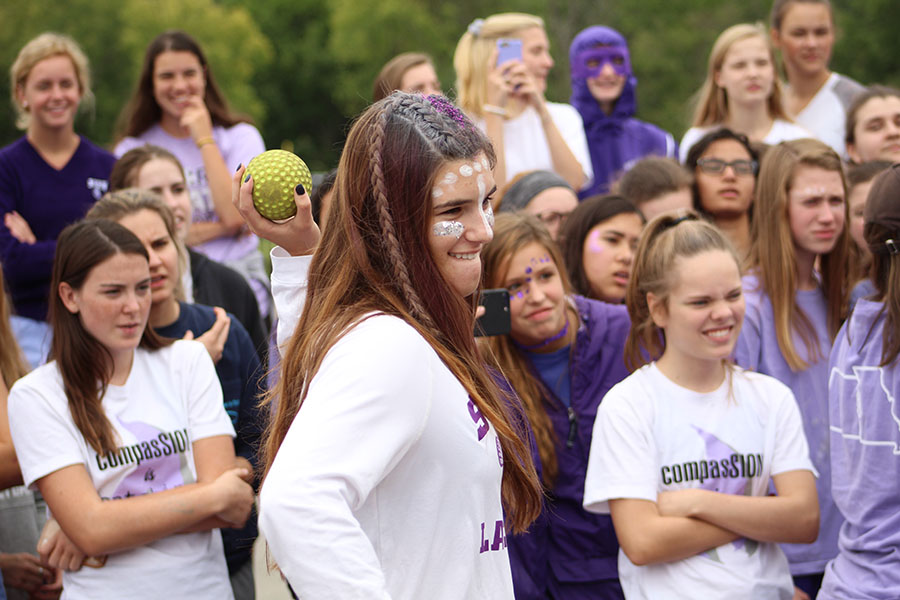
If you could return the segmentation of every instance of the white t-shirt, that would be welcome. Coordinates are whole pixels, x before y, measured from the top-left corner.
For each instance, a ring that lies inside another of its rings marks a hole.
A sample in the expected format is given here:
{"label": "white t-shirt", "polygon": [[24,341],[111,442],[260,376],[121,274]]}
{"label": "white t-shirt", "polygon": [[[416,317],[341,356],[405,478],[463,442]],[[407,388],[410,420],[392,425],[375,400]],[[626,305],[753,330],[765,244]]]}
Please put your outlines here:
{"label": "white t-shirt", "polygon": [[[505,165],[507,182],[520,173],[535,170],[555,171],[540,116],[536,109],[528,105],[523,112],[514,118],[504,121],[503,138],[505,153]],[[569,104],[546,102],[547,109],[561,136],[565,141],[583,170],[586,185],[593,179],[593,169],[582,120],[577,110]],[[483,132],[487,129],[483,119],[477,119],[476,123]]]}
{"label": "white t-shirt", "polygon": [[[780,119],[775,119],[772,126],[762,142],[768,145],[775,145],[781,142],[799,139],[815,137],[810,131],[796,124]],[[686,162],[687,156],[691,148],[704,136],[708,133],[716,129],[721,126],[712,126],[710,127],[692,127],[683,136],[679,149],[679,158],[682,163]]]}
{"label": "white t-shirt", "polygon": [[308,395],[291,426],[260,492],[260,527],[279,566],[300,598],[381,599],[513,599],[513,593],[501,504],[502,454],[497,436],[457,380],[422,336],[399,318],[377,314],[358,323],[329,350],[309,386]]}
{"label": "white t-shirt", "polygon": [[845,138],[846,110],[856,94],[866,89],[853,80],[833,72],[826,82],[802,111],[795,116],[796,121],[811,132],[819,139],[830,146],[842,157],[846,158]]}
{"label": "white t-shirt", "polygon": [[[109,501],[169,489],[197,481],[191,442],[202,438],[235,434],[223,405],[222,393],[212,362],[202,344],[194,341],[178,341],[157,351],[135,350],[133,365],[125,386],[109,386],[101,404],[118,438],[118,452],[101,458],[85,441],[72,419],[60,374],[55,361],[38,368],[16,382],[9,394],[9,418],[12,435],[25,484],[36,488],[35,481],[62,468],[80,464],[85,467],[100,497]],[[131,599],[188,598],[228,599],[232,596],[219,530],[172,535],[140,547],[110,554],[104,566],[63,573],[63,599],[127,598]]]}
{"label": "white t-shirt", "polygon": [[[654,363],[640,369],[611,389],[603,399],[595,422],[585,485],[584,508],[597,512],[608,512],[608,500],[623,498],[657,501],[659,492],[693,488],[708,489],[733,494],[766,496],[771,475],[796,470],[813,470],[798,408],[789,388],[770,377],[734,368],[730,391],[728,378],[715,392],[701,394],[679,386],[663,375]],[[794,592],[787,561],[778,544],[742,539],[680,561],[641,566],[634,565],[620,549],[619,576],[627,599],[790,599]]]}

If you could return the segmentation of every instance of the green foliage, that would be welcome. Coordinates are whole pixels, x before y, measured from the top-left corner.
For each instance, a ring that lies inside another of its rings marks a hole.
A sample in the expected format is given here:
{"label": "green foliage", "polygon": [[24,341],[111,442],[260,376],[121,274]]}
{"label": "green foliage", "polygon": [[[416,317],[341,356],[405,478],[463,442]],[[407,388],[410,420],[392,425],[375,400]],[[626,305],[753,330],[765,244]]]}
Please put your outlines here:
{"label": "green foliage", "polygon": [[[196,37],[202,45],[219,84],[235,109],[252,115],[257,122],[264,121],[267,106],[249,83],[258,66],[265,65],[272,55],[271,43],[261,33],[247,11],[242,8],[226,8],[212,0],[68,0],[65,4],[49,0],[30,0],[26,2],[11,2],[0,5],[0,20],[5,23],[16,23],[21,25],[0,30],[0,60],[5,65],[11,65],[17,53],[26,42],[44,31],[58,31],[72,36],[82,47],[91,62],[96,100],[96,110],[81,117],[76,124],[76,130],[101,144],[112,144],[114,123],[136,84],[145,47],[161,31],[172,28],[184,29]],[[0,139],[7,143],[19,135],[10,117],[0,122]],[[9,98],[9,81],[2,80],[2,94]]]}
{"label": "green foliage", "polygon": [[[251,3],[246,0],[72,0],[62,3],[45,0],[0,3],[0,20],[11,25],[0,29],[0,62],[7,67],[25,42],[46,29],[70,34],[81,44],[92,62],[96,108],[78,119],[77,130],[104,145],[112,142],[114,122],[135,86],[146,44],[164,28],[182,28],[198,38],[208,55],[213,73],[234,109],[251,115],[261,130],[268,147],[283,147],[298,152],[315,172],[335,167],[349,121],[370,102],[374,77],[386,61],[404,50],[430,53],[446,93],[454,95],[453,51],[462,33],[474,18],[512,10],[544,16],[556,65],[548,81],[547,99],[566,102],[570,95],[568,47],[573,36],[588,25],[605,24],[618,29],[628,38],[638,85],[639,116],[680,136],[690,123],[690,100],[704,79],[708,54],[715,37],[728,26],[740,22],[766,21],[772,0],[747,0],[739,3],[706,0],[517,0],[514,5],[498,0],[335,0],[268,0]],[[833,68],[865,83],[900,84],[894,58],[900,54],[899,19],[893,0],[836,1],[837,22],[841,31],[834,53]],[[0,122],[0,144],[8,143],[18,136],[11,115]],[[9,98],[9,82],[0,79],[0,92]]]}

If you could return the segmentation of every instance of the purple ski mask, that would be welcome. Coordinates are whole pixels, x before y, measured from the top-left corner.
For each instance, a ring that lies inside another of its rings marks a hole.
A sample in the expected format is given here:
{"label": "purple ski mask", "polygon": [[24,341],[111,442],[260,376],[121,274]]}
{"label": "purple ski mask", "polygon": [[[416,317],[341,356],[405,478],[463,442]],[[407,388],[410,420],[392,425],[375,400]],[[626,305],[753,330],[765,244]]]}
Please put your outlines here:
{"label": "purple ski mask", "polygon": [[618,76],[631,76],[630,56],[627,47],[621,46],[610,46],[608,47],[597,47],[589,48],[578,53],[571,66],[573,77],[588,79],[597,77],[608,63],[610,65]]}

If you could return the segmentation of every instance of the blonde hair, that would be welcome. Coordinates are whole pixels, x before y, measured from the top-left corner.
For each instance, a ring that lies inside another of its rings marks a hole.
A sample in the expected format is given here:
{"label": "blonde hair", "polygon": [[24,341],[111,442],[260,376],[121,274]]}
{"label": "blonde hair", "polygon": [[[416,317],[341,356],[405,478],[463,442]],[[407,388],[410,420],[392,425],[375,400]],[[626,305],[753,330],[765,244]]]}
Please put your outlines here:
{"label": "blonde hair", "polygon": [[[763,160],[758,180],[751,234],[752,243],[749,260],[750,268],[757,276],[761,290],[768,295],[772,305],[776,337],[781,353],[793,371],[805,370],[810,365],[798,354],[794,341],[794,331],[798,334],[804,345],[811,364],[827,357],[830,348],[820,348],[816,337],[814,325],[797,303],[796,296],[799,288],[794,243],[789,222],[789,192],[799,166],[815,167],[840,174],[846,199],[847,186],[840,157],[827,145],[815,139],[801,139],[781,143],[768,150]],[[820,257],[821,281],[827,305],[827,325],[832,341],[845,317],[847,303],[847,287],[849,260],[848,206],[844,202],[844,226],[833,249]]]}
{"label": "blonde hair", "polygon": [[10,312],[11,302],[6,292],[2,270],[0,268],[0,375],[7,389],[11,388],[14,382],[26,374],[30,369],[23,353],[15,337],[10,321]]}
{"label": "blonde hair", "polygon": [[20,129],[26,129],[30,122],[30,115],[20,102],[18,96],[18,90],[24,87],[29,74],[35,65],[42,60],[56,56],[67,56],[72,62],[76,75],[82,100],[81,107],[91,106],[93,102],[93,97],[88,59],[76,42],[68,36],[53,32],[45,32],[29,41],[19,52],[10,69],[10,90],[12,101],[16,114],[16,126]]}
{"label": "blonde hair", "polygon": [[721,250],[731,255],[740,271],[741,261],[733,245],[718,228],[703,219],[693,210],[682,209],[661,214],[648,223],[641,237],[634,259],[632,273],[627,287],[625,301],[631,320],[631,327],[625,344],[625,362],[629,370],[635,370],[643,365],[660,358],[664,352],[666,343],[665,332],[656,325],[651,315],[647,297],[650,292],[667,304],[669,292],[676,283],[671,276],[676,273],[675,262],[681,258],[689,258],[708,251]]}
{"label": "blonde hair", "polygon": [[109,192],[93,205],[86,215],[86,219],[105,219],[117,222],[130,215],[146,210],[156,213],[160,216],[176,249],[178,257],[178,272],[175,283],[174,295],[177,300],[182,301],[186,298],[183,285],[182,276],[188,265],[188,258],[187,249],[176,233],[174,217],[171,211],[159,195],[153,191],[132,187]]}
{"label": "blonde hair", "polygon": [[482,19],[476,19],[460,39],[455,50],[453,63],[456,74],[457,104],[469,114],[479,117],[483,116],[482,108],[486,101],[488,74],[490,70],[489,59],[498,39],[503,38],[516,38],[522,30],[537,27],[544,29],[544,21],[540,17],[523,13],[501,13]]}
{"label": "blonde hair", "polygon": [[697,100],[693,118],[692,126],[701,127],[718,125],[727,121],[729,110],[727,92],[715,82],[716,74],[721,70],[728,52],[735,43],[754,37],[758,37],[763,40],[768,50],[773,72],[773,89],[767,100],[768,113],[772,118],[792,121],[782,105],[782,94],[781,83],[775,71],[775,52],[772,43],[763,26],[758,24],[739,24],[728,28],[719,35],[714,44],[709,56],[706,80],[696,95]]}

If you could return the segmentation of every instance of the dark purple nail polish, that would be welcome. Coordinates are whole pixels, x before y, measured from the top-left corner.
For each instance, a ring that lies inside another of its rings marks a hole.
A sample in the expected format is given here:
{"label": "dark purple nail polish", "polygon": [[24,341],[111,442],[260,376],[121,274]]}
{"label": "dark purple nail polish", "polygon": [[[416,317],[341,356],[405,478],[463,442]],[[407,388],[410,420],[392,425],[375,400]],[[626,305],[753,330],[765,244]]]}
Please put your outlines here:
{"label": "dark purple nail polish", "polygon": [[243,165],[241,164],[243,163],[239,163],[239,164],[236,169],[236,172],[240,170]]}
{"label": "dark purple nail polish", "polygon": [[244,178],[244,183],[248,182],[250,180],[251,176],[249,172],[248,172]]}
{"label": "dark purple nail polish", "polygon": [[297,194],[303,196],[306,192],[304,186],[301,184],[297,184],[295,190]]}

